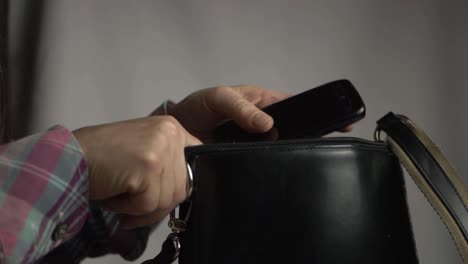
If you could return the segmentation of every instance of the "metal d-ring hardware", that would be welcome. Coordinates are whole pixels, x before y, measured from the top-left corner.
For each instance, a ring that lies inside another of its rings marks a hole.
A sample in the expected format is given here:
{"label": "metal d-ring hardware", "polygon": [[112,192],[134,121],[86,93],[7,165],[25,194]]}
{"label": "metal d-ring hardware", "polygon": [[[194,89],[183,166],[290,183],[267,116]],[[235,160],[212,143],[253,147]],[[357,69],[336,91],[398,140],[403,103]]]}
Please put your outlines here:
{"label": "metal d-ring hardware", "polygon": [[[381,139],[382,130],[378,125],[374,131],[374,140],[378,142],[383,142],[382,137]],[[407,116],[399,114],[397,114],[397,115],[403,123],[409,124],[413,124],[413,122]]]}
{"label": "metal d-ring hardware", "polygon": [[189,219],[192,208],[192,204],[191,201],[188,201],[189,205],[187,212],[184,218],[182,219],[176,216],[176,209],[172,210],[170,214],[170,219],[168,223],[169,228],[171,229],[171,233],[168,235],[167,239],[169,239],[173,242],[174,250],[174,256],[172,257],[172,261],[174,261],[178,258],[181,248],[180,240],[179,236],[181,232],[182,233],[186,231],[187,227],[187,223]]}
{"label": "metal d-ring hardware", "polygon": [[383,140],[381,138],[381,133],[382,131],[380,127],[378,125],[374,131],[374,140],[378,142],[382,142]]}
{"label": "metal d-ring hardware", "polygon": [[178,234],[182,232],[185,232],[187,227],[187,223],[189,219],[191,212],[192,208],[192,204],[190,200],[189,202],[189,206],[186,214],[184,218],[182,219],[176,216],[176,211],[175,209],[171,211],[169,220],[168,225],[172,232]]}
{"label": "metal d-ring hardware", "polygon": [[193,173],[191,168],[189,164],[188,163],[186,164],[187,168],[187,180],[186,191],[187,195],[186,199],[187,201],[190,197],[193,191]]}

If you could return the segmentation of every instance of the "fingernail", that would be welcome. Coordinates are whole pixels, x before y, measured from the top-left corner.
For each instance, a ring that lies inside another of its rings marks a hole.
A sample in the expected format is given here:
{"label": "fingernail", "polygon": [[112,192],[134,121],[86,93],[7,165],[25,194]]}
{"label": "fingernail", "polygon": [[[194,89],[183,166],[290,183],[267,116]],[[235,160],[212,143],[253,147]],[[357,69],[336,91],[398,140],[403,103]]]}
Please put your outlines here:
{"label": "fingernail", "polygon": [[253,124],[254,126],[263,130],[265,130],[269,129],[272,124],[273,121],[271,117],[263,113],[256,113],[253,119]]}

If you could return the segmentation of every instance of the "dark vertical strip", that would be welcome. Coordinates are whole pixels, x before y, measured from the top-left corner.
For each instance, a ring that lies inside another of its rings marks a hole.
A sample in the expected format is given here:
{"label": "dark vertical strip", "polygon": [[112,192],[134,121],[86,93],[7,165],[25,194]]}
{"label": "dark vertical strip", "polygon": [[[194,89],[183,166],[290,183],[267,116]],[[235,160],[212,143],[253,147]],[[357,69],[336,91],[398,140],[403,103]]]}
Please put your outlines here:
{"label": "dark vertical strip", "polygon": [[13,102],[9,115],[11,122],[12,138],[18,138],[23,137],[29,132],[32,114],[34,93],[36,88],[38,61],[38,51],[40,43],[40,39],[42,30],[44,7],[44,0],[35,0],[33,1],[26,1],[24,11],[21,17],[20,28],[18,28],[19,36],[17,44],[21,54],[19,57],[17,73],[20,77],[17,83],[15,82]]}
{"label": "dark vertical strip", "polygon": [[0,143],[8,142],[9,130],[7,117],[8,79],[7,55],[8,35],[8,0],[0,0]]}

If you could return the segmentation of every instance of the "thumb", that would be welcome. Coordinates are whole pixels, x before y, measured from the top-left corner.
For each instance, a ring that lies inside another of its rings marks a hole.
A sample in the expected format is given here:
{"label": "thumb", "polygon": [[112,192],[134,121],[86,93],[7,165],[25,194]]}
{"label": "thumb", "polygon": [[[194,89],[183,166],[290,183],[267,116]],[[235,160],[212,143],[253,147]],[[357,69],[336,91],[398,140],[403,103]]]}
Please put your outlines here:
{"label": "thumb", "polygon": [[237,124],[248,132],[257,133],[261,133],[266,132],[272,128],[274,123],[273,118],[261,110],[252,103],[244,98],[243,98],[241,94],[232,89],[224,89],[217,97],[207,98],[207,103],[211,109],[226,118],[233,119]]}

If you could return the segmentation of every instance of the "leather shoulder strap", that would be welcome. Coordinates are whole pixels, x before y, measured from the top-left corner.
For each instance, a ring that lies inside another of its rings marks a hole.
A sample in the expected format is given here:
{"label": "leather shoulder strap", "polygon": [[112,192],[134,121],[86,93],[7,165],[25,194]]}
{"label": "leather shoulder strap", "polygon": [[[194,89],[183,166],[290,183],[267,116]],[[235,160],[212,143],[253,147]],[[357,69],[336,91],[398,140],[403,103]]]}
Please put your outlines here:
{"label": "leather shoulder strap", "polygon": [[[417,185],[443,220],[455,242],[458,250],[463,259],[464,263],[468,263],[468,191],[462,180],[448,161],[437,147],[425,133],[404,116],[398,116],[390,112],[376,123],[378,123],[377,132],[384,131],[387,135],[387,141],[390,147],[399,159]],[[376,133],[377,137],[380,133]]]}

